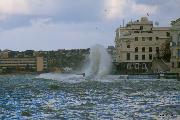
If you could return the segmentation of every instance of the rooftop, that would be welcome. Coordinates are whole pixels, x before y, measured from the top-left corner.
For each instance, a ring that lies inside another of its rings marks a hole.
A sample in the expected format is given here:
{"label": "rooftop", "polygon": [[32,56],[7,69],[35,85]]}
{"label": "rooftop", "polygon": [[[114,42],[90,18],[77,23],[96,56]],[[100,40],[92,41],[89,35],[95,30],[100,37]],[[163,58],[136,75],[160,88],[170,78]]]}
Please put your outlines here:
{"label": "rooftop", "polygon": [[143,17],[139,20],[133,21],[133,22],[131,21],[126,25],[130,24],[128,25],[141,24],[153,24],[153,22],[148,20],[148,18],[147,17]]}
{"label": "rooftop", "polygon": [[171,20],[171,25],[173,25],[179,22],[180,25],[180,18],[176,19],[178,20],[172,21]]}

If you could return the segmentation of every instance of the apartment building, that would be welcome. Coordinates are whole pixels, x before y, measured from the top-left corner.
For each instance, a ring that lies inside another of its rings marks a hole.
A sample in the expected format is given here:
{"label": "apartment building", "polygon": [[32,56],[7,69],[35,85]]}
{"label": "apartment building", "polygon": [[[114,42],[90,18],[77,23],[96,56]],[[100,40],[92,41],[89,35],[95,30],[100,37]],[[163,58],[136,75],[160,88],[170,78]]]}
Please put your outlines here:
{"label": "apartment building", "polygon": [[172,21],[171,26],[172,24],[170,31],[171,29],[171,36],[172,40],[171,38],[172,41],[170,45],[171,51],[171,72],[175,73],[179,73],[180,75],[180,18],[174,21]]}
{"label": "apartment building", "polygon": [[21,71],[31,70],[34,71],[41,72],[47,69],[47,60],[45,58],[41,57],[38,57],[34,58],[1,58],[0,61],[0,68],[3,69],[8,69],[18,71],[18,70]]}
{"label": "apartment building", "polygon": [[135,71],[136,70],[141,70],[145,72],[149,72],[152,68],[152,63],[154,59],[154,58],[158,58],[162,57],[165,49],[166,43],[167,45],[170,41],[170,28],[168,27],[161,27],[155,26],[154,28],[153,21],[149,21],[147,17],[143,17],[139,20],[135,21],[131,21],[124,26],[122,27],[117,28],[116,33],[115,41],[116,57],[116,63],[122,71],[126,69]]}

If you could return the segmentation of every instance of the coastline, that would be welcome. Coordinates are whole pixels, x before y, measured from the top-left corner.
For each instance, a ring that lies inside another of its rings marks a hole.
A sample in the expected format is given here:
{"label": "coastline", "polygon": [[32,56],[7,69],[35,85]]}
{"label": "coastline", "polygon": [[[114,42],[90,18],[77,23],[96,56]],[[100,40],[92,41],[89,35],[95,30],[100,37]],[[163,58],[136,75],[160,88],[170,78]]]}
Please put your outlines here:
{"label": "coastline", "polygon": [[43,73],[48,73],[46,72],[13,72],[11,73],[0,73],[0,76],[4,76],[15,75],[39,75]]}
{"label": "coastline", "polygon": [[[118,75],[119,77],[119,79],[128,79],[126,80],[131,79],[135,80],[138,79],[147,79],[145,80],[150,79],[165,80],[176,80],[180,81],[180,76],[172,73],[168,73],[170,74],[110,74],[113,75]],[[23,75],[39,75],[44,73],[48,73],[51,71],[41,72],[29,72],[21,71],[23,72],[19,72],[5,73],[0,73],[0,76],[8,76]],[[56,73],[58,72],[53,72]]]}

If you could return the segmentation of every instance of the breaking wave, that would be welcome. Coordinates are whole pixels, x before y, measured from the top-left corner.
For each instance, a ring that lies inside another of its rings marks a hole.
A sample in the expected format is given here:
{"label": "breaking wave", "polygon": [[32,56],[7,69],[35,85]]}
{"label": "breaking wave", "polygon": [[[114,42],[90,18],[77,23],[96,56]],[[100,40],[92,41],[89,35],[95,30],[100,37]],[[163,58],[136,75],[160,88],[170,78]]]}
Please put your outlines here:
{"label": "breaking wave", "polygon": [[112,66],[111,58],[106,49],[107,48],[105,48],[101,45],[97,45],[99,44],[95,45],[92,48],[91,46],[90,53],[88,60],[89,61],[86,66],[85,68],[85,72],[86,76],[90,76],[101,77],[110,73]]}

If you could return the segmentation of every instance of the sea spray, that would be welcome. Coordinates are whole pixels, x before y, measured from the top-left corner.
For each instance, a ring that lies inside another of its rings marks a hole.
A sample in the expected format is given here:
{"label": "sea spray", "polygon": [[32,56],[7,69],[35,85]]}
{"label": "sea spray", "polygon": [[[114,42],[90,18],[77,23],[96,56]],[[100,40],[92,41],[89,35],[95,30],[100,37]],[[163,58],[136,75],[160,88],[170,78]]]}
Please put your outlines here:
{"label": "sea spray", "polygon": [[106,49],[107,48],[105,48],[101,45],[97,45],[99,44],[95,45],[92,48],[91,46],[90,52],[88,63],[87,63],[85,71],[86,76],[101,77],[110,73],[112,66],[111,58]]}
{"label": "sea spray", "polygon": [[[88,59],[86,64],[85,64],[83,69],[80,73],[80,71],[76,72],[79,74],[69,74],[55,73],[51,73],[41,74],[35,78],[40,78],[47,79],[56,80],[64,82],[75,83],[81,82],[88,78],[88,79],[95,78],[101,78],[105,75],[108,75],[111,71],[112,65],[111,58],[106,49],[101,45],[95,45],[90,49],[90,53],[87,59]],[[85,73],[85,78],[83,77],[83,73]]]}

